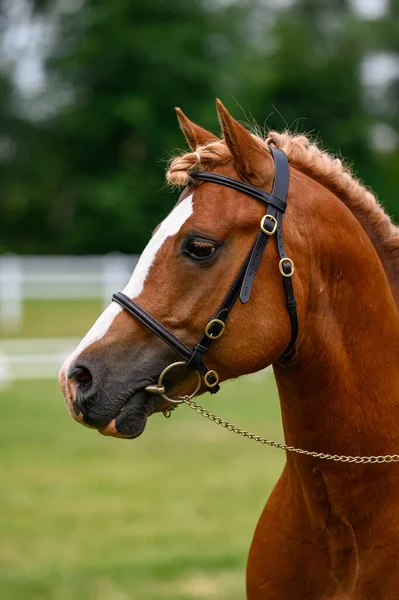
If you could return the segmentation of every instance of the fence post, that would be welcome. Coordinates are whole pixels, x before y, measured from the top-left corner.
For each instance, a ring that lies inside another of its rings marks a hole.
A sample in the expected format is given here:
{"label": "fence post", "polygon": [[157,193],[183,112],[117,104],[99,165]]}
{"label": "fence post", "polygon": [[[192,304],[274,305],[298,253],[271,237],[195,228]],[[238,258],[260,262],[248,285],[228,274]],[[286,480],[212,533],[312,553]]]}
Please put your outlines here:
{"label": "fence post", "polygon": [[19,256],[11,253],[0,256],[0,323],[2,328],[9,332],[17,331],[20,327],[22,322],[23,300],[23,275],[22,262]]}
{"label": "fence post", "polygon": [[9,383],[12,379],[13,374],[12,373],[11,367],[9,363],[7,355],[0,352],[0,392],[7,387]]}

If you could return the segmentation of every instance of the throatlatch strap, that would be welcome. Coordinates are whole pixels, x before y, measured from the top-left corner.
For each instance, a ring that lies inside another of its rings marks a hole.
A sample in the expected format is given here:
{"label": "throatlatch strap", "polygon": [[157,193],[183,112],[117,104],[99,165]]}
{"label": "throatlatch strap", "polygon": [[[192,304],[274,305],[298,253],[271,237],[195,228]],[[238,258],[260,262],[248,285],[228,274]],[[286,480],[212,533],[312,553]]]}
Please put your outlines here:
{"label": "throatlatch strap", "polygon": [[[283,354],[284,357],[289,355],[295,344],[298,334],[298,319],[296,307],[297,307],[292,280],[293,267],[288,258],[285,250],[282,227],[282,216],[280,212],[277,218],[277,247],[281,263],[281,270],[286,274],[290,274],[290,276],[283,276],[283,283],[286,299],[286,304],[289,315],[291,327],[291,338],[289,344]],[[285,264],[283,259],[288,259]]]}

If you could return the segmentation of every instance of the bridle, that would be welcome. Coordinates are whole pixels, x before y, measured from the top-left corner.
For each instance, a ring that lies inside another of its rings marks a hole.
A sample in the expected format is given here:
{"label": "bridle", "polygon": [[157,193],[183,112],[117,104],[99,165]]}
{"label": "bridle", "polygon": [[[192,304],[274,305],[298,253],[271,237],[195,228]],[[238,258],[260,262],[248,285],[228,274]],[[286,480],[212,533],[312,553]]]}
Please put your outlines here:
{"label": "bridle", "polygon": [[247,303],[250,297],[253,284],[262,256],[270,238],[276,234],[279,257],[279,270],[282,276],[288,312],[291,325],[291,339],[282,356],[287,357],[294,348],[298,333],[298,321],[292,277],[294,270],[294,262],[286,255],[283,238],[282,223],[285,210],[289,181],[289,167],[288,160],[284,152],[269,145],[275,166],[274,184],[271,193],[241,181],[220,174],[202,171],[190,173],[192,180],[214,183],[235,189],[267,204],[268,208],[260,223],[259,231],[229,290],[215,314],[208,322],[202,335],[192,350],[134,301],[121,292],[115,293],[112,299],[164,341],[176,352],[182,356],[183,360],[168,366],[160,375],[157,386],[148,386],[146,390],[160,395],[171,403],[182,403],[179,399],[175,400],[168,397],[162,384],[164,376],[174,367],[183,365],[197,373],[198,382],[195,390],[189,397],[195,396],[201,386],[201,375],[211,394],[220,390],[218,373],[214,370],[209,370],[202,360],[213,342],[221,337],[225,330],[227,318],[238,297],[243,304]]}
{"label": "bridle", "polygon": [[183,361],[172,363],[160,374],[157,385],[146,386],[145,390],[159,395],[172,404],[183,403],[182,399],[173,399],[167,396],[163,384],[163,380],[167,372],[178,366],[183,366],[197,373],[197,384],[195,390],[187,397],[192,398],[199,390],[203,380],[211,394],[219,391],[219,374],[214,370],[209,370],[203,362],[204,357],[213,342],[221,337],[225,330],[227,318],[238,297],[243,305],[249,301],[254,280],[264,251],[270,238],[276,234],[278,252],[280,257],[279,268],[282,278],[291,328],[291,336],[290,341],[282,356],[287,357],[294,348],[298,333],[298,321],[292,277],[294,270],[294,263],[286,254],[284,245],[282,225],[284,212],[287,206],[287,197],[289,182],[289,163],[284,151],[269,146],[275,165],[274,181],[271,193],[241,181],[217,173],[202,171],[190,173],[190,177],[195,181],[212,183],[229,187],[267,204],[266,214],[262,217],[259,230],[250,249],[221,305],[205,327],[204,332],[193,348],[189,348],[164,326],[139,305],[121,292],[115,293],[112,299],[160,338],[182,357]]}
{"label": "bridle", "polygon": [[[196,172],[189,174],[193,180],[213,183],[226,186],[248,195],[267,204],[268,208],[260,223],[260,228],[246,257],[214,317],[209,320],[201,337],[191,350],[141,307],[123,293],[119,292],[113,295],[113,300],[152,331],[181,356],[185,360],[169,364],[159,376],[158,384],[147,386],[145,390],[159,395],[170,403],[168,408],[162,412],[168,417],[177,404],[184,403],[200,415],[236,434],[259,443],[293,453],[327,461],[362,464],[375,464],[399,462],[399,454],[358,456],[332,454],[307,450],[273,441],[240,428],[216,415],[197,403],[192,399],[199,390],[203,380],[211,393],[216,393],[220,388],[218,384],[219,377],[215,370],[208,370],[203,359],[212,342],[220,338],[224,333],[228,316],[237,298],[243,303],[248,302],[258,267],[269,239],[276,234],[279,257],[279,270],[282,275],[287,307],[291,325],[291,336],[290,341],[282,356],[287,358],[294,349],[298,333],[298,321],[292,277],[294,270],[294,263],[286,254],[283,241],[282,222],[287,203],[287,197],[289,181],[289,165],[285,152],[269,146],[275,165],[275,173],[273,187],[271,193],[236,179],[210,172]],[[183,365],[196,372],[198,379],[196,387],[192,393],[173,399],[166,395],[162,380],[171,369]]]}

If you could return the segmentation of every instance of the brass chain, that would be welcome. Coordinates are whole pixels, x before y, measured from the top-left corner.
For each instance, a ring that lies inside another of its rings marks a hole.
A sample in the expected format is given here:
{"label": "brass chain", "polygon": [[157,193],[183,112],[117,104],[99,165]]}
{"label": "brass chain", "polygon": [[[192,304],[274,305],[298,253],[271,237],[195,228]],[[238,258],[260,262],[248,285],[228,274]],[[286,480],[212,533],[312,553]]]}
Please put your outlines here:
{"label": "brass chain", "polygon": [[351,456],[323,453],[301,449],[264,438],[237,427],[206,409],[188,396],[182,396],[178,398],[197,413],[218,425],[220,425],[229,431],[265,445],[290,452],[330,461],[349,463],[367,464],[399,462],[399,454],[390,455],[368,456]]}

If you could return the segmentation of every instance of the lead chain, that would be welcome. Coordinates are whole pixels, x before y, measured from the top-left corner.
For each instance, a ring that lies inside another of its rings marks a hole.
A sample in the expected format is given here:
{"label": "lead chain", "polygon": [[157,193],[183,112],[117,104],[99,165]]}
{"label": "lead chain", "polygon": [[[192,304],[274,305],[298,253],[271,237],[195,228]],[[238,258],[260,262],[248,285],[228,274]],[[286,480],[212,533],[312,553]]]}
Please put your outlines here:
{"label": "lead chain", "polygon": [[265,445],[290,452],[330,461],[349,463],[368,464],[399,462],[399,455],[360,456],[334,455],[326,453],[321,453],[298,448],[267,439],[249,432],[238,427],[216,415],[197,403],[188,396],[181,396],[180,399],[194,411],[211,421],[236,434]]}

